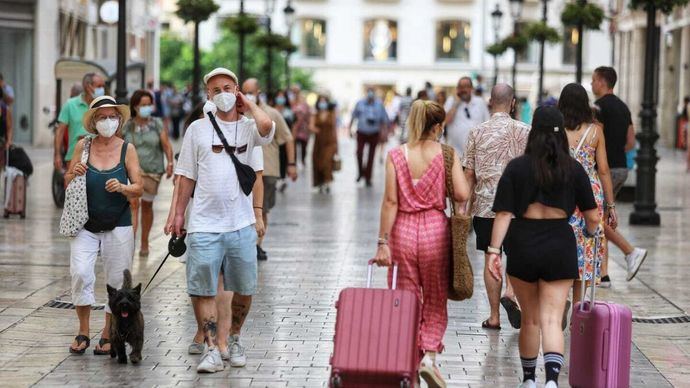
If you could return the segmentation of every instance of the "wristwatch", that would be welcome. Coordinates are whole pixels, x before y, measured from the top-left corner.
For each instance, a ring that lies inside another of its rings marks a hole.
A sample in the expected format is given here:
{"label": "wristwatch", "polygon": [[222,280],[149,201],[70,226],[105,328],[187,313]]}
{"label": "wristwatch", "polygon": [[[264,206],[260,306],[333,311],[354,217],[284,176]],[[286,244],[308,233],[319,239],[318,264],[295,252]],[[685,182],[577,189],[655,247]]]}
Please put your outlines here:
{"label": "wristwatch", "polygon": [[494,247],[488,246],[486,252],[486,253],[493,254],[501,255],[501,253],[502,253],[500,249]]}

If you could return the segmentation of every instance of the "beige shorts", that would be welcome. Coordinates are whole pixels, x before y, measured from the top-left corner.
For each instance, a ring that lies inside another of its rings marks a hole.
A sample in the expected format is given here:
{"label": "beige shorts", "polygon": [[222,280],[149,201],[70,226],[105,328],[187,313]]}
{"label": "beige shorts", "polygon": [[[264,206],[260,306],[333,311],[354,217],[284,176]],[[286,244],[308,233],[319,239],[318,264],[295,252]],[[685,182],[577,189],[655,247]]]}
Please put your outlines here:
{"label": "beige shorts", "polygon": [[161,180],[161,174],[154,174],[142,173],[143,186],[144,192],[141,199],[148,202],[153,202],[157,194],[159,185]]}

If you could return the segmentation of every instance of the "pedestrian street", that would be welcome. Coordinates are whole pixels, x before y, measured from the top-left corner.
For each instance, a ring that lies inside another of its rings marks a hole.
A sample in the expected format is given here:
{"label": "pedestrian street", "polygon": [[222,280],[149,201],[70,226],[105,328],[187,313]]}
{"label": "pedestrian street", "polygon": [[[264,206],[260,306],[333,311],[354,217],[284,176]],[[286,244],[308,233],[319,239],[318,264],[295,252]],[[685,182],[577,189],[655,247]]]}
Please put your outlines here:
{"label": "pedestrian street", "polygon": [[[47,307],[54,299],[70,301],[69,242],[58,234],[60,212],[50,198],[51,149],[28,149],[37,169],[30,180],[27,219],[11,218],[0,223],[0,387],[107,386],[327,387],[336,313],[334,304],[342,287],[365,286],[366,261],[375,254],[379,212],[383,188],[383,165],[376,163],[373,189],[355,184],[356,170],[352,140],[340,138],[343,170],[336,174],[330,195],[313,192],[309,168],[300,170],[300,178],[280,194],[271,215],[264,247],[270,259],[259,264],[259,289],[241,337],[248,350],[246,368],[227,368],[222,372],[204,376],[196,372],[197,355],[188,355],[186,350],[197,328],[186,291],[184,265],[171,257],[142,299],[146,327],[143,360],[139,365],[121,365],[109,357],[91,353],[103,323],[103,310],[92,311],[91,346],[83,356],[70,355],[67,349],[78,328],[74,310]],[[598,298],[630,305],[634,318],[683,317],[690,306],[688,253],[690,249],[690,187],[682,154],[662,150],[659,167],[657,198],[662,220],[661,228],[628,226],[627,217],[633,207],[628,203],[619,203],[620,230],[635,245],[649,249],[650,254],[634,281],[626,284],[623,256],[614,246],[610,268],[612,289],[597,291]],[[483,257],[474,251],[473,235],[468,243],[475,273],[474,298],[465,302],[449,302],[449,325],[445,337],[446,351],[439,357],[440,368],[450,387],[515,387],[523,376],[518,355],[518,331],[511,328],[502,309],[501,332],[482,330],[481,323],[490,313],[482,279]],[[632,387],[690,387],[690,323],[634,323],[631,377]],[[134,257],[133,274],[135,283],[148,281],[167,250],[167,238],[161,233],[172,194],[172,183],[164,180],[156,203],[149,258]],[[105,286],[100,263],[96,272],[101,274],[96,286],[97,304],[105,303]],[[384,287],[385,270],[374,269],[376,287]],[[568,386],[566,337],[566,366],[560,377],[561,386]],[[543,385],[543,363],[540,356],[536,373]]]}

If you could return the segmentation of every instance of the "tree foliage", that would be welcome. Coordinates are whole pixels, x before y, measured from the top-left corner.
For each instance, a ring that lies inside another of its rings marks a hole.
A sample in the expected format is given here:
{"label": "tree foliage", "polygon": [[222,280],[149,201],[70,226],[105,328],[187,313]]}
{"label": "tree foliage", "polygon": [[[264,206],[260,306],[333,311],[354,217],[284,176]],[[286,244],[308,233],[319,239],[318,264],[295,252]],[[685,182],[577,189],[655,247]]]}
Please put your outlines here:
{"label": "tree foliage", "polygon": [[558,31],[554,28],[550,27],[543,21],[537,22],[532,22],[527,25],[523,30],[526,37],[531,40],[543,41],[549,43],[555,44],[561,41],[561,37]]}
{"label": "tree foliage", "polygon": [[605,16],[604,10],[596,4],[590,3],[583,4],[578,1],[574,3],[567,3],[561,15],[561,20],[565,26],[576,26],[581,22],[585,28],[592,30],[599,30]]}
{"label": "tree foliage", "polygon": [[498,42],[491,45],[486,48],[486,52],[493,56],[500,56],[506,52],[508,48],[500,42]]}
{"label": "tree foliage", "polygon": [[199,23],[208,19],[210,15],[217,11],[220,7],[212,0],[178,0],[177,3],[178,9],[175,14],[186,23],[190,22]]}
{"label": "tree foliage", "polygon": [[654,6],[656,9],[661,11],[666,14],[670,14],[676,6],[684,6],[688,4],[690,0],[630,0],[630,8],[635,9],[642,9],[646,10],[650,6]]}
{"label": "tree foliage", "polygon": [[528,38],[523,34],[519,33],[519,34],[510,35],[502,40],[500,44],[506,47],[511,49],[517,53],[520,53],[526,50],[529,44]]}
{"label": "tree foliage", "polygon": [[256,17],[246,14],[242,14],[231,17],[225,20],[223,27],[238,35],[242,34],[249,35],[254,34],[258,30],[259,26]]}

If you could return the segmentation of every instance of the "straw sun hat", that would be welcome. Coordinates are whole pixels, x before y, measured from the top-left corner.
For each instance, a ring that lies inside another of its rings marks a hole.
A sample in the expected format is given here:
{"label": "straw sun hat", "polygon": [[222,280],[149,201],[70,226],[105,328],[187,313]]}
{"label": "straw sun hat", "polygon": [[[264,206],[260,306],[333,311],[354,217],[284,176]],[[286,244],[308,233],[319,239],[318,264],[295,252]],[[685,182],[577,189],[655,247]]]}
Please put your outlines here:
{"label": "straw sun hat", "polygon": [[130,112],[129,107],[125,105],[117,104],[114,98],[110,96],[102,96],[93,100],[90,105],[88,110],[84,115],[82,123],[86,131],[92,133],[96,133],[94,121],[92,122],[93,117],[100,108],[109,108],[107,107],[115,108],[119,113],[121,117],[120,122],[119,129],[130,119]]}

